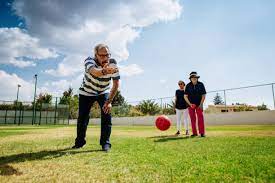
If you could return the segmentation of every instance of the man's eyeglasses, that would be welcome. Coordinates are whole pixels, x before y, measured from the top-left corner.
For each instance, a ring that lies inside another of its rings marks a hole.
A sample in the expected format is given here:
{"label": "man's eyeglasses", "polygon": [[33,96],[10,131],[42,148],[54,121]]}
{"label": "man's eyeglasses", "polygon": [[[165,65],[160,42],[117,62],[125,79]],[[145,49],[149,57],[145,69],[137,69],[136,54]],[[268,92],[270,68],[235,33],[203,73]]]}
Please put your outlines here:
{"label": "man's eyeglasses", "polygon": [[179,83],[178,85],[185,85],[183,83]]}
{"label": "man's eyeglasses", "polygon": [[106,57],[109,58],[111,57],[111,54],[97,54],[99,57],[104,58]]}

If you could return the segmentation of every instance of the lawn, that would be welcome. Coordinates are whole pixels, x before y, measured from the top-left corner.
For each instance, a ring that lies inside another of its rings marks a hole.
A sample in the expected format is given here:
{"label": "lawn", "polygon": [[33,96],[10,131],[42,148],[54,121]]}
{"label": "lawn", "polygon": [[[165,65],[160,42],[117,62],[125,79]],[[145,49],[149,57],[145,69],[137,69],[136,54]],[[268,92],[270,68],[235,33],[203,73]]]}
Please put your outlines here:
{"label": "lawn", "polygon": [[275,182],[275,125],[248,125],[246,126],[212,126],[207,128],[207,138],[187,138],[183,136],[172,136],[176,132],[174,127],[162,133],[153,127],[145,126],[114,126],[112,134],[112,150],[108,153],[100,152],[99,139],[100,127],[88,127],[87,138],[87,144],[84,148],[76,150],[70,149],[74,142],[76,126],[0,126],[0,182],[123,182],[244,182]]}

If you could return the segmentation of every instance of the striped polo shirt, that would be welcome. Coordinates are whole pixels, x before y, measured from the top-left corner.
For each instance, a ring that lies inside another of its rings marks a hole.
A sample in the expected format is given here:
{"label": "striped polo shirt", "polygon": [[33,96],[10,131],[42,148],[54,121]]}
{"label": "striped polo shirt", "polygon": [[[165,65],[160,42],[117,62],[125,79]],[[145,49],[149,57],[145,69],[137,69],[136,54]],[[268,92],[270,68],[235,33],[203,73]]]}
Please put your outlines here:
{"label": "striped polo shirt", "polygon": [[[84,62],[85,67],[85,71],[83,80],[80,88],[79,89],[79,94],[87,96],[95,96],[107,93],[111,92],[110,91],[110,89],[111,79],[115,80],[119,80],[120,78],[119,72],[117,72],[113,74],[109,74],[98,77],[95,76],[89,73],[89,69],[94,67],[95,68],[101,69],[102,68],[98,62],[93,58],[92,57],[88,57]],[[109,59],[109,62],[110,66],[116,66],[117,64],[115,60],[116,59]]]}

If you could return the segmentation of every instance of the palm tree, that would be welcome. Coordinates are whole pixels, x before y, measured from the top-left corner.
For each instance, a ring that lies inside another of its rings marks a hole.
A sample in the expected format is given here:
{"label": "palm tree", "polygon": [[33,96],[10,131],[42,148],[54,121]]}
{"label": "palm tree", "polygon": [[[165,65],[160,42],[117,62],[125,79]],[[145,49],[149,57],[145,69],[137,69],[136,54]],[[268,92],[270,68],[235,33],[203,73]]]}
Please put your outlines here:
{"label": "palm tree", "polygon": [[138,110],[142,112],[144,114],[149,115],[147,114],[151,115],[154,115],[160,112],[161,110],[160,106],[152,100],[144,100],[140,102],[137,108],[138,108]]}

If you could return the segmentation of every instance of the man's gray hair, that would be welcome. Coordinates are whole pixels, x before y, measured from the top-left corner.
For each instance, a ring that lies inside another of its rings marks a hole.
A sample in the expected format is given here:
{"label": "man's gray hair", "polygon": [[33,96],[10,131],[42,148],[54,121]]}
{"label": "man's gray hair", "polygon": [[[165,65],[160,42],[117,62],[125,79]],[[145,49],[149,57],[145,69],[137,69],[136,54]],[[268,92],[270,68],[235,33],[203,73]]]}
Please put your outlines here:
{"label": "man's gray hair", "polygon": [[94,48],[94,53],[95,55],[99,52],[97,51],[103,48],[106,48],[108,51],[109,53],[109,47],[105,44],[99,43],[101,44],[97,44]]}

